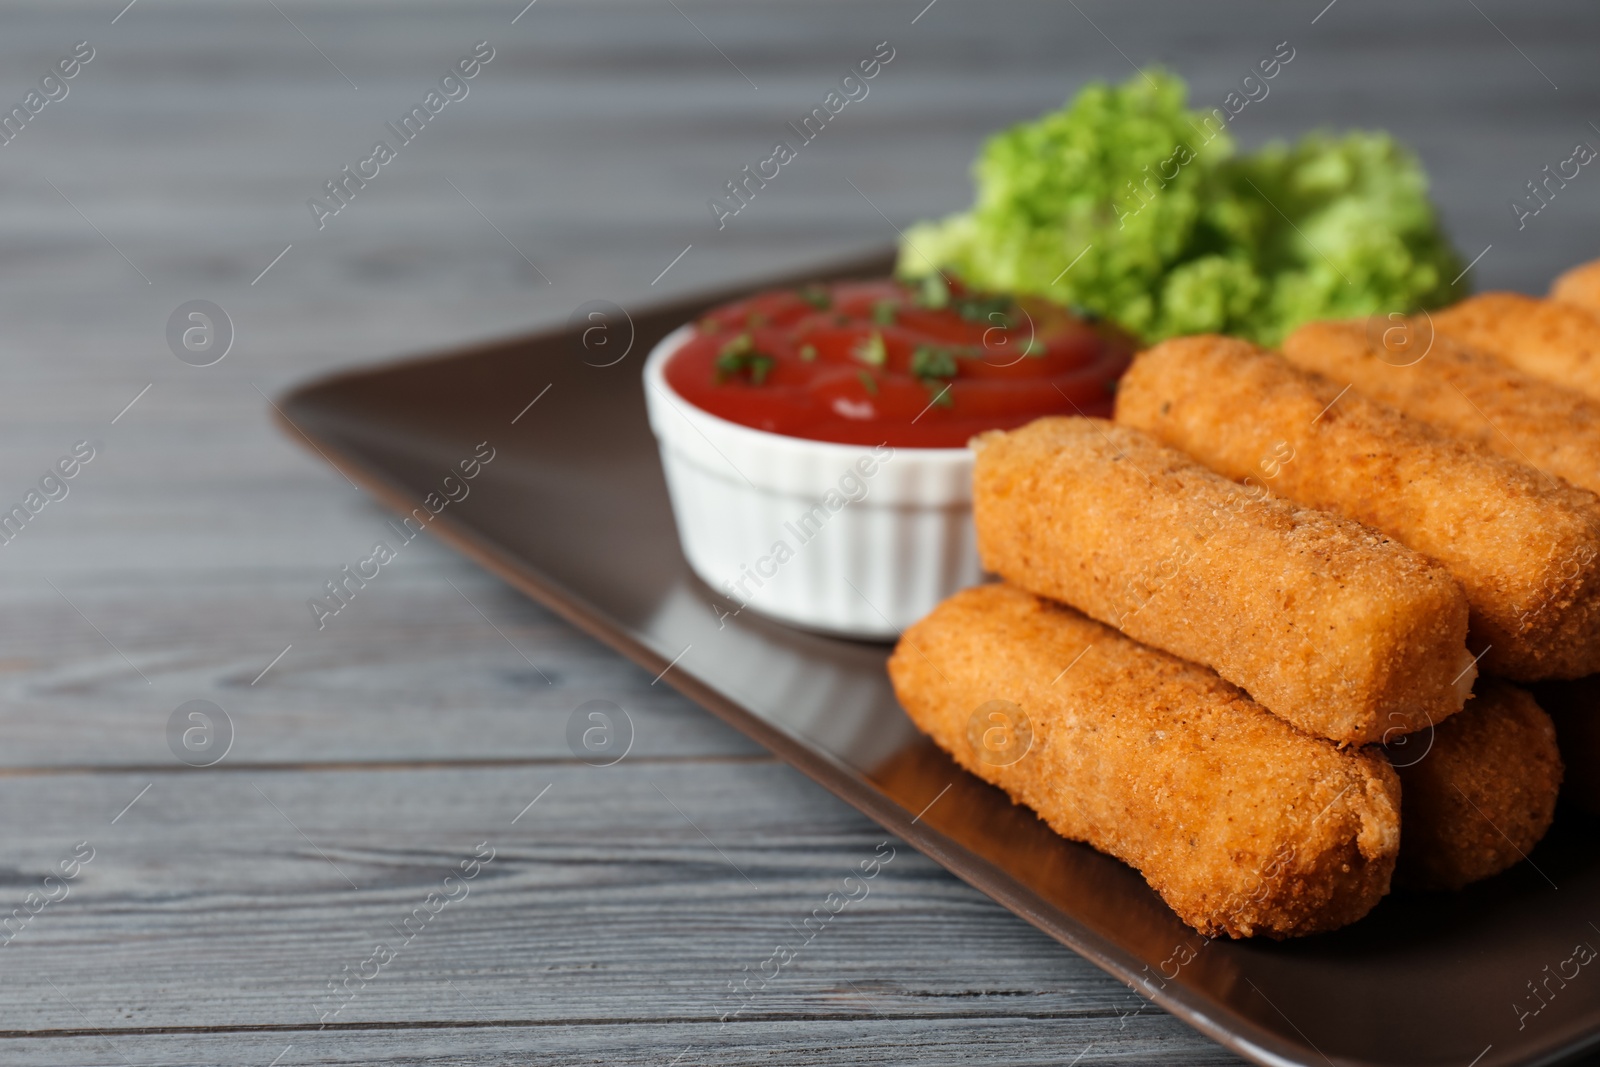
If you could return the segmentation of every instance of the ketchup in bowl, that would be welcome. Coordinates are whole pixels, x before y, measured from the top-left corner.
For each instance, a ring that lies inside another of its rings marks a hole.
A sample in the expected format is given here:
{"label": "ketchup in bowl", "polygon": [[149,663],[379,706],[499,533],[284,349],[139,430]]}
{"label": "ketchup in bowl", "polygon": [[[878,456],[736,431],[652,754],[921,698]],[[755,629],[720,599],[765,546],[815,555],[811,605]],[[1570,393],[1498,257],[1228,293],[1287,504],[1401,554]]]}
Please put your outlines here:
{"label": "ketchup in bowl", "polygon": [[791,437],[851,444],[888,444],[895,447],[960,448],[979,431],[1015,428],[1042,416],[1059,414],[1110,415],[1115,384],[1136,351],[1134,339],[1103,322],[1036,298],[1012,298],[973,293],[935,277],[916,289],[894,280],[846,282],[767,292],[711,311],[696,323],[693,334],[668,360],[664,376],[674,391],[700,409],[734,423]]}

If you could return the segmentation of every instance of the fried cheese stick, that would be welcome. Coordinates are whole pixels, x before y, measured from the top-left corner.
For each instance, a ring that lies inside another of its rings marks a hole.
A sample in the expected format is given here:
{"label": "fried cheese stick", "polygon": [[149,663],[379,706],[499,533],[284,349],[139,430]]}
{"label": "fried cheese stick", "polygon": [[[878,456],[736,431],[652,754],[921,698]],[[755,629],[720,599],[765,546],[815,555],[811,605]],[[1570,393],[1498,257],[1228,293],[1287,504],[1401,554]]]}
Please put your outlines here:
{"label": "fried cheese stick", "polygon": [[1485,672],[1517,680],[1579,677],[1600,670],[1600,500],[1590,493],[1420,423],[1339,384],[1299,370],[1280,357],[1244,341],[1209,335],[1166,340],[1140,356],[1118,386],[1116,421],[1150,432],[1229,477],[1259,479],[1275,493],[1364,523],[1445,564],[1466,594],[1472,616],[1472,638]]}
{"label": "fried cheese stick", "polygon": [[1549,296],[1553,300],[1582,308],[1600,316],[1600,258],[1574,267],[1560,275],[1552,285]]}
{"label": "fried cheese stick", "polygon": [[1600,318],[1582,307],[1556,300],[1545,300],[1509,292],[1492,292],[1476,296],[1431,315],[1435,331],[1484,352],[1525,373],[1600,400]]}
{"label": "fried cheese stick", "polygon": [[1013,432],[992,431],[975,440],[974,509],[980,555],[987,570],[1028,591],[1060,600],[1148,645],[1212,668],[1264,706],[1312,735],[1357,745],[1422,728],[1461,710],[1476,672],[1466,645],[1469,605],[1445,567],[1351,520],[1300,506],[1231,481],[1147,434],[1093,418],[1043,418]]}
{"label": "fried cheese stick", "polygon": [[1381,331],[1362,321],[1306,323],[1283,342],[1283,355],[1294,365],[1340,383],[1352,383],[1355,389],[1406,414],[1590,490],[1600,493],[1600,402],[1507,365],[1442,333],[1428,339],[1425,320],[1414,319],[1405,327],[1428,348],[1414,363],[1409,352],[1403,359],[1385,348]]}
{"label": "fried cheese stick", "polygon": [[1390,743],[1386,748],[1401,780],[1404,836],[1396,873],[1396,884],[1415,889],[1457,889],[1510,868],[1526,857],[1550,827],[1564,773],[1553,722],[1528,693],[1504,682],[1483,678],[1464,711],[1437,727]]}
{"label": "fried cheese stick", "polygon": [[961,765],[1035,811],[1054,830],[1135,866],[1180,919],[1208,936],[1285,938],[1338,928],[1364,916],[1387,891],[1400,841],[1399,779],[1377,748],[1347,749],[1304,735],[1207,669],[1148,648],[1070,609],[999,583],[958,592],[906,632],[888,663],[896,693],[912,719]]}

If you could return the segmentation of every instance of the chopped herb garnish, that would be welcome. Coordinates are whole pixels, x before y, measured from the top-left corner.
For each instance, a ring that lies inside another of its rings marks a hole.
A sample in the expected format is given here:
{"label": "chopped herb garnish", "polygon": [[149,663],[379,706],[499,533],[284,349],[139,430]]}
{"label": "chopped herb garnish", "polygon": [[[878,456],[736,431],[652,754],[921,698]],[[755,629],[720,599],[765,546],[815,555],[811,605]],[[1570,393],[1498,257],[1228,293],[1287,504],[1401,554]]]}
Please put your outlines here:
{"label": "chopped herb garnish", "polygon": [[871,374],[864,369],[857,371],[858,380],[860,380],[865,390],[869,395],[876,396],[879,390],[877,382]]}
{"label": "chopped herb garnish", "polygon": [[883,367],[887,361],[887,351],[883,336],[878,331],[873,331],[854,349],[854,355],[862,362],[875,367]]}
{"label": "chopped herb garnish", "polygon": [[914,350],[910,365],[910,371],[913,376],[922,379],[942,379],[951,378],[957,375],[958,369],[955,356],[950,350],[922,344]]}
{"label": "chopped herb garnish", "polygon": [[740,354],[720,356],[716,362],[717,378],[719,384],[729,377],[737,375],[742,371],[748,373],[749,381],[755,385],[761,385],[775,365],[775,361],[772,357],[758,353],[744,353]]}
{"label": "chopped herb garnish", "polygon": [[777,362],[771,357],[755,350],[753,337],[748,333],[742,333],[723,346],[715,362],[716,380],[719,384],[731,377],[745,372],[752,384],[761,385]]}
{"label": "chopped herb garnish", "polygon": [[977,322],[986,322],[1009,329],[1015,320],[1011,313],[1014,307],[1012,298],[1004,296],[990,296],[978,294],[969,294],[953,297],[950,302],[950,307],[964,319]]}
{"label": "chopped herb garnish", "polygon": [[950,383],[939,383],[935,381],[927,381],[927,385],[931,394],[930,405],[944,408],[952,408],[954,404]]}
{"label": "chopped herb garnish", "polygon": [[1047,352],[1047,346],[1035,338],[1031,337],[1021,344],[1021,354],[1025,357],[1042,358]]}
{"label": "chopped herb garnish", "polygon": [[1102,317],[1098,312],[1083,306],[1071,303],[1067,308],[1070,314],[1082,321],[1091,324],[1099,322]]}
{"label": "chopped herb garnish", "polygon": [[933,274],[922,279],[916,299],[917,303],[924,308],[939,309],[944,307],[948,304],[950,297],[949,289],[942,277],[937,274]]}
{"label": "chopped herb garnish", "polygon": [[801,288],[798,294],[805,302],[818,309],[826,309],[832,306],[831,294],[822,286],[812,285]]}
{"label": "chopped herb garnish", "polygon": [[872,309],[872,319],[880,325],[892,325],[896,322],[897,306],[893,300],[879,300],[874,303]]}
{"label": "chopped herb garnish", "polygon": [[800,346],[797,354],[802,361],[809,362],[815,361],[817,357],[817,351],[814,345],[805,344]]}

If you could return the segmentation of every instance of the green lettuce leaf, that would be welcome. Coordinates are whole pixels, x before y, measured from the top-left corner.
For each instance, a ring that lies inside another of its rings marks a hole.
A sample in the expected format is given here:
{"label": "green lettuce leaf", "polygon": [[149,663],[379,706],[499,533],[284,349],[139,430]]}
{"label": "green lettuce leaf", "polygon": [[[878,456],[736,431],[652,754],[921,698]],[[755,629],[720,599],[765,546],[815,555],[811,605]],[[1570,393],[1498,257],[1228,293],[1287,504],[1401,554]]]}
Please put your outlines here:
{"label": "green lettuce leaf", "polygon": [[1224,332],[1272,345],[1301,322],[1441,306],[1465,295],[1460,259],[1441,230],[1416,157],[1384,133],[1310,134],[1293,145],[1273,144],[1249,156],[1237,156],[1221,112],[1189,111],[1182,80],[1154,70],[1117,87],[1091,83],[1066,108],[1001,132],[987,142],[974,166],[976,197],[971,211],[908,228],[900,253],[898,273],[908,278],[951,273],[975,288],[1033,294],[1098,312],[1150,341],[1185,333]]}

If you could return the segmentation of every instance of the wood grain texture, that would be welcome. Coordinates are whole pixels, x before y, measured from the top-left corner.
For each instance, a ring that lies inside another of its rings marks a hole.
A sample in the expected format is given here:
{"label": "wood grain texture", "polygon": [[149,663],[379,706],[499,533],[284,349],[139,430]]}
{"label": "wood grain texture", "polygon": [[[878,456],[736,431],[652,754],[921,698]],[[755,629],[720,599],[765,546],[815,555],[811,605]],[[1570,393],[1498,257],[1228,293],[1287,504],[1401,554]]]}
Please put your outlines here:
{"label": "wood grain texture", "polygon": [[[555,323],[594,297],[627,306],[891,242],[897,226],[965,204],[971,155],[987,132],[1060,103],[1088,78],[1126,78],[1130,62],[1165,61],[1190,79],[1196,101],[1219,101],[1253,61],[1287,38],[1297,58],[1235,125],[1247,147],[1318,124],[1388,126],[1419,148],[1452,231],[1484,284],[1534,290],[1600,246],[1600,179],[1586,173],[1520,232],[1505,201],[1589,131],[1600,76],[1591,59],[1596,16],[1580,4],[1310,4],[1119,5],[766,3],[538,0],[451,5],[69,1],[10,5],[0,14],[0,102],[16,102],[76,40],[90,40],[97,56],[0,156],[0,502],[8,506],[78,439],[96,442],[96,460],[0,554],[0,911],[18,906],[79,840],[97,849],[77,881],[0,950],[0,1063],[749,1063],[1234,1063],[1238,1061],[903,847],[863,905],[844,914],[733,1024],[728,990],[829,891],[831,874],[884,840],[878,829],[658,683],[424,539],[320,632],[304,602],[384,533],[384,514],[269,423],[264,398],[311,374]],[[898,52],[874,86],[721,232],[704,202],[885,38]],[[481,39],[497,54],[460,100],[320,232],[304,204]],[[317,1007],[330,979],[361,962],[483,840],[498,851],[466,899],[448,907],[325,1029]],[[584,767],[566,747],[567,716],[590,698],[624,706],[637,726],[635,749],[615,768]],[[214,700],[235,723],[235,746],[215,768],[184,768],[167,749],[168,716],[189,699]],[[195,297],[222,304],[237,330],[228,358],[206,369],[183,365],[166,348],[167,316]]]}

